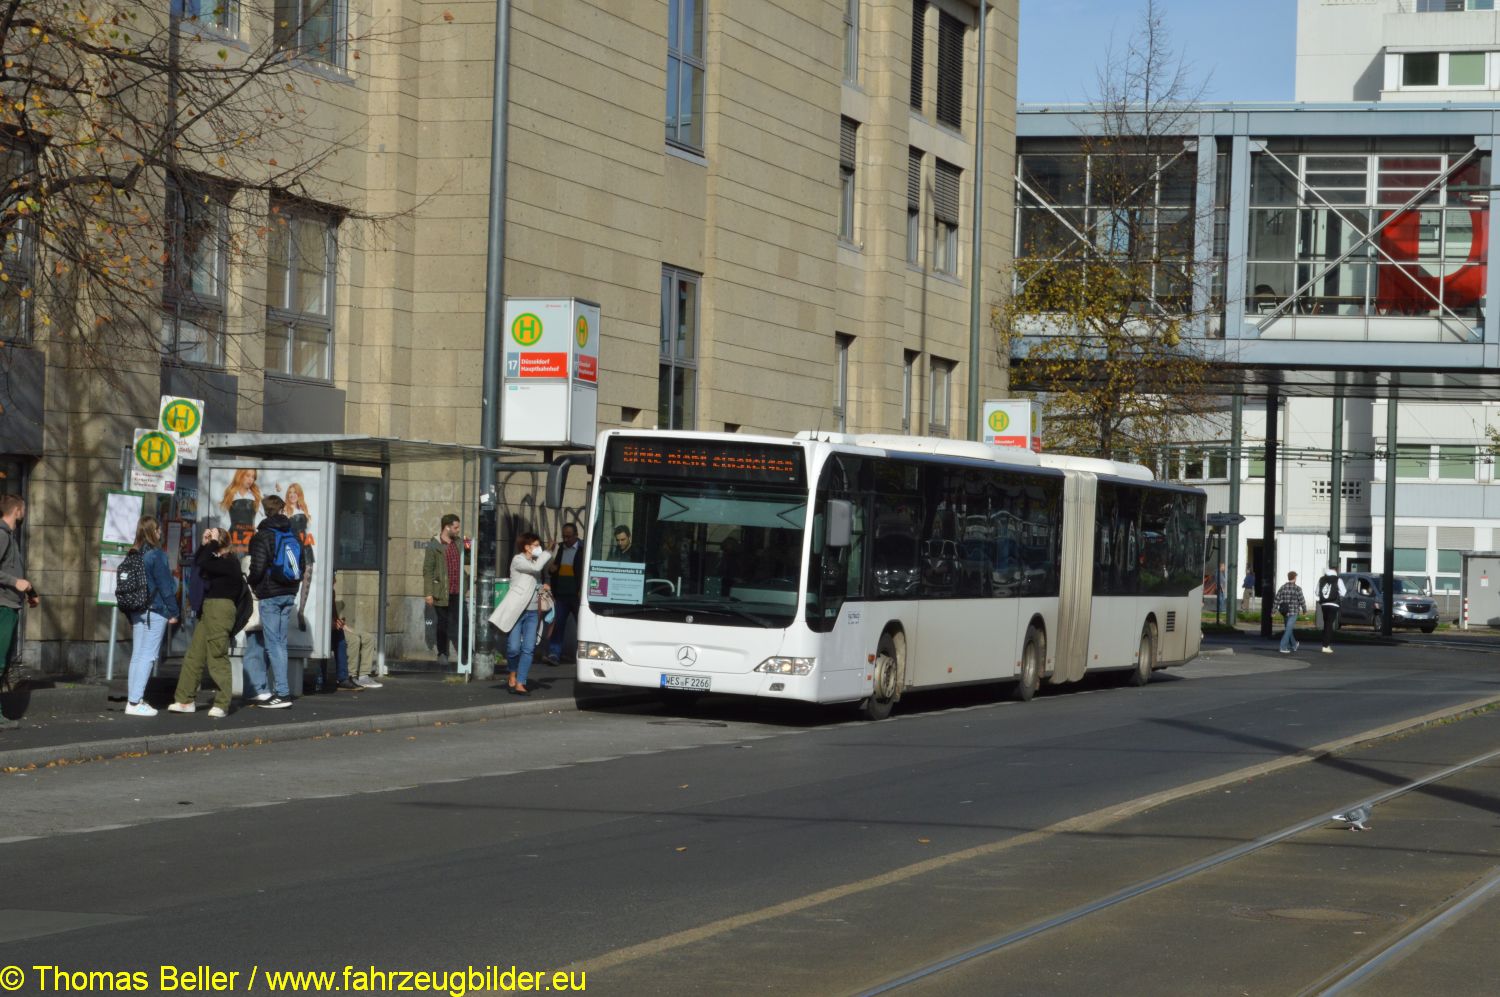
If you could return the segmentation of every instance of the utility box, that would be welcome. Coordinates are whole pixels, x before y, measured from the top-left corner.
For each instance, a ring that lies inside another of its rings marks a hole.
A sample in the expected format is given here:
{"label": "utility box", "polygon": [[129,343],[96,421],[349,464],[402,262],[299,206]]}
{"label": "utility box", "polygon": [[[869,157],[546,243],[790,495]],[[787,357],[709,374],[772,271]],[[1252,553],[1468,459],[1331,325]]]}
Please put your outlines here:
{"label": "utility box", "polygon": [[600,306],[580,299],[517,299],[506,301],[502,334],[504,362],[501,427],[502,441],[508,444],[591,447],[597,436],[597,388],[599,364]]}
{"label": "utility box", "polygon": [[1463,603],[1462,628],[1479,627],[1500,628],[1500,553],[1489,551],[1470,551],[1462,553],[1462,597]]}

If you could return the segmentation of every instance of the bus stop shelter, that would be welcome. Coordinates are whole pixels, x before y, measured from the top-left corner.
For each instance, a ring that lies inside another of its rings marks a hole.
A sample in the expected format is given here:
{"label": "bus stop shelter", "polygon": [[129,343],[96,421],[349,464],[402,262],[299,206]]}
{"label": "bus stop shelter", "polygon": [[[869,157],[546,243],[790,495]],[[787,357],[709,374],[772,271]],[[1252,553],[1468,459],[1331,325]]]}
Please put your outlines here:
{"label": "bus stop shelter", "polygon": [[[502,466],[533,455],[525,450],[488,448],[472,445],[354,435],[243,433],[205,434],[200,447],[198,461],[200,480],[207,483],[214,462],[246,461],[323,463],[337,467],[377,469],[381,483],[377,519],[384,531],[376,543],[378,583],[376,633],[376,668],[380,674],[386,670],[386,641],[388,626],[391,486],[393,466],[457,462],[461,467],[458,508],[468,524],[479,524],[481,501],[489,484],[481,480],[484,465]],[[459,613],[459,631],[456,637],[460,673],[470,672],[474,659],[479,556],[471,556],[460,580],[460,598],[467,606],[468,614]],[[233,669],[236,686],[241,682],[241,668]]]}

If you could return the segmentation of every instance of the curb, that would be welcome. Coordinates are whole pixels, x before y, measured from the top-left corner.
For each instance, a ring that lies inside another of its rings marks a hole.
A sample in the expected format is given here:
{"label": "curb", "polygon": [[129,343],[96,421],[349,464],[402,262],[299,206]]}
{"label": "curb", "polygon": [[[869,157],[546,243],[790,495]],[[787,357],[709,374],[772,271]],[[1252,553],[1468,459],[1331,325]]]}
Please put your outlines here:
{"label": "curb", "polygon": [[[460,723],[563,712],[576,712],[582,707],[573,697],[367,716],[340,720],[324,720],[274,724],[259,728],[219,731],[209,728],[199,731],[122,738],[0,751],[0,772],[31,767],[110,760],[114,758],[173,752],[197,748],[229,748],[378,731],[404,729],[440,724]],[[583,704],[590,708],[650,702],[652,696],[622,692],[589,697]]]}

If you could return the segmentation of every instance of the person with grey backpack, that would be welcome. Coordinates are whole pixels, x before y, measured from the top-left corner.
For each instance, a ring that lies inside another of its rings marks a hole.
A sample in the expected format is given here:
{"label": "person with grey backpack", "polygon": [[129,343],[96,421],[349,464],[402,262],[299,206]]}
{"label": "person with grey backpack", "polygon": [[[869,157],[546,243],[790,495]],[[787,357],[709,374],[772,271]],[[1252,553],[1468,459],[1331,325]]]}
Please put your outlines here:
{"label": "person with grey backpack", "polygon": [[115,603],[131,622],[132,652],[128,671],[126,715],[151,718],[158,712],[144,701],[145,690],[169,627],[177,623],[178,613],[175,582],[165,553],[161,548],[159,523],[153,516],[143,516],[139,521],[134,544],[124,558],[116,574]]}

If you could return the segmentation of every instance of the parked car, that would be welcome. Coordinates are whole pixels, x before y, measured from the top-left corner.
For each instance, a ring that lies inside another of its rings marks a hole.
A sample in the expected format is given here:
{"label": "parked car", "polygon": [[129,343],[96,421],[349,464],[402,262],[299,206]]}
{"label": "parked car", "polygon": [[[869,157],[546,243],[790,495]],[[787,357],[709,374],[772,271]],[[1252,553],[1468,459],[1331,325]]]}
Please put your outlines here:
{"label": "parked car", "polygon": [[[1375,629],[1381,629],[1383,605],[1381,575],[1370,573],[1348,573],[1340,575],[1346,591],[1340,602],[1339,626],[1349,623],[1369,624]],[[1438,610],[1435,602],[1430,596],[1421,594],[1421,588],[1410,580],[1396,575],[1392,609],[1392,628],[1417,628],[1426,633],[1434,632],[1438,622]]]}

